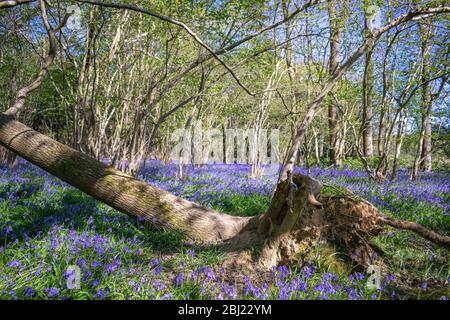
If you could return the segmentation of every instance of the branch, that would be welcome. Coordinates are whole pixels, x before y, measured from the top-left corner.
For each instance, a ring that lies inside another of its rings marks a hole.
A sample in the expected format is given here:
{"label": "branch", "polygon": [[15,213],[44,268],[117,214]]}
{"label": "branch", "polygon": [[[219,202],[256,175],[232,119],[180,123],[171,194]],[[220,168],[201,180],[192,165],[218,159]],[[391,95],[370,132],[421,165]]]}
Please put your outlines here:
{"label": "branch", "polygon": [[288,151],[286,159],[288,161],[283,165],[283,169],[281,172],[280,179],[287,179],[287,172],[292,171],[294,166],[298,150],[303,142],[306,132],[323,100],[334,87],[342,77],[366,51],[369,47],[373,47],[378,38],[383,34],[396,26],[409,21],[413,19],[418,20],[433,14],[446,13],[450,12],[450,7],[438,7],[436,8],[419,8],[408,12],[392,20],[387,24],[373,31],[358,48],[347,59],[331,76],[311,103],[308,105],[306,113],[303,120],[297,125],[296,132],[293,143]]}
{"label": "branch", "polygon": [[[270,25],[262,28],[247,36],[232,43],[227,46],[214,51],[214,55],[218,56],[230,51],[251,40],[257,37],[266,32],[274,29],[288,21],[293,19],[296,16],[303,11],[316,4],[323,2],[323,0],[308,0],[304,5],[300,7],[295,10],[285,18]],[[183,77],[198,66],[207,61],[214,56],[209,53],[200,57],[185,68],[181,71],[177,77],[169,82],[161,91],[158,98],[152,103],[158,103],[166,92],[175,86],[179,81]]]}
{"label": "branch", "polygon": [[398,220],[388,217],[383,217],[382,220],[384,223],[397,229],[407,230],[412,231],[417,234],[429,241],[433,242],[450,250],[450,237],[448,236],[440,235],[426,228],[421,225],[414,222],[406,221],[402,220]]}
{"label": "branch", "polygon": [[256,95],[248,89],[239,79],[230,67],[216,54],[214,50],[210,48],[207,44],[200,39],[185,23],[149,10],[133,5],[124,4],[106,3],[102,1],[88,0],[76,0],[77,2],[118,9],[124,9],[138,12],[152,16],[161,20],[172,24],[180,27],[186,31],[193,39],[210,53],[231,75],[235,80],[240,87],[243,88],[246,93],[252,96]]}
{"label": "branch", "polygon": [[49,68],[53,63],[57,50],[57,45],[56,34],[66,23],[70,15],[71,14],[66,14],[55,29],[52,29],[49,22],[47,14],[44,0],[40,0],[41,16],[46,30],[47,30],[49,41],[49,50],[43,66],[35,79],[28,85],[22,88],[18,91],[16,95],[16,99],[12,107],[11,107],[3,113],[6,115],[15,117],[22,108],[23,108],[27,95],[34,90],[39,87],[47,75]]}
{"label": "branch", "polygon": [[[417,234],[425,239],[443,247],[450,251],[450,237],[445,235],[441,235],[417,223],[409,221],[395,219],[384,215],[370,202],[360,197],[359,201],[361,201],[375,209],[378,213],[379,223],[387,225],[397,229],[411,231]],[[347,189],[345,190],[349,193],[345,196],[350,197],[353,193]]]}
{"label": "branch", "polygon": [[8,8],[13,7],[24,4],[36,1],[34,0],[3,0],[5,1],[0,1],[0,9]]}

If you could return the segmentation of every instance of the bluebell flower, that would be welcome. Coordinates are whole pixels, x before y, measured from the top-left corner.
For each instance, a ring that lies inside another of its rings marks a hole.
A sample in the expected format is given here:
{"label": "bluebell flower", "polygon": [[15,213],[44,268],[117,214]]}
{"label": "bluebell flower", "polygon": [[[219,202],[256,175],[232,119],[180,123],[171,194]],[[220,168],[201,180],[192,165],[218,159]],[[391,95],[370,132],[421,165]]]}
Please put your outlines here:
{"label": "bluebell flower", "polygon": [[103,289],[99,289],[97,292],[97,297],[101,299],[105,299],[106,297],[106,293]]}
{"label": "bluebell flower", "polygon": [[13,268],[16,268],[21,266],[22,265],[20,261],[19,260],[15,260],[11,262],[6,266]]}
{"label": "bluebell flower", "polygon": [[175,279],[174,287],[175,285],[175,287],[179,287],[183,281],[184,279],[184,275],[183,273],[179,273]]}
{"label": "bluebell flower", "polygon": [[164,269],[160,266],[159,266],[153,270],[153,274],[155,275],[159,275],[162,271]]}
{"label": "bluebell flower", "polygon": [[161,300],[168,300],[172,298],[174,296],[170,293],[168,293],[164,294],[161,298]]}
{"label": "bluebell flower", "polygon": [[191,249],[187,250],[188,257],[189,255],[191,258],[195,257],[195,251],[192,249]]}
{"label": "bluebell flower", "polygon": [[34,296],[35,292],[33,288],[31,287],[27,287],[24,292],[25,297],[29,298],[30,297]]}
{"label": "bluebell flower", "polygon": [[57,288],[53,287],[49,288],[48,288],[44,290],[47,294],[47,297],[50,298],[56,296],[59,292],[59,290]]}

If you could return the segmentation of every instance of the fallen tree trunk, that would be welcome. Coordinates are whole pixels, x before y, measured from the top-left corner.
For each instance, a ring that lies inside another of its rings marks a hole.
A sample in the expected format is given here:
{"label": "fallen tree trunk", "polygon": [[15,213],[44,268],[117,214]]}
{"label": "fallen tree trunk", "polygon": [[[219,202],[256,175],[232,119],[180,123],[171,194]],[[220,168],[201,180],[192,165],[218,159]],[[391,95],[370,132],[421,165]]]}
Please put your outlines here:
{"label": "fallen tree trunk", "polygon": [[321,193],[322,184],[309,176],[295,175],[279,182],[270,206],[265,214],[253,217],[238,217],[220,213],[203,207],[157,188],[93,159],[88,156],[37,132],[7,115],[0,114],[0,144],[39,167],[95,198],[124,213],[163,227],[181,231],[190,238],[201,243],[221,243],[239,248],[260,247],[258,262],[261,267],[270,268],[278,264],[294,261],[312,249],[318,244],[342,255],[349,261],[363,266],[367,266],[374,263],[375,251],[370,244],[370,239],[383,231],[386,225],[413,231],[424,237],[450,249],[450,237],[437,234],[430,230],[411,222],[400,221],[385,217],[370,203],[352,196],[336,197]]}
{"label": "fallen tree trunk", "polygon": [[243,228],[251,218],[230,216],[197,205],[163,190],[159,189],[98,161],[86,155],[37,132],[8,116],[0,113],[0,144],[32,163],[91,196],[124,213],[163,227],[180,230],[194,240],[208,242],[220,241],[231,238]]}

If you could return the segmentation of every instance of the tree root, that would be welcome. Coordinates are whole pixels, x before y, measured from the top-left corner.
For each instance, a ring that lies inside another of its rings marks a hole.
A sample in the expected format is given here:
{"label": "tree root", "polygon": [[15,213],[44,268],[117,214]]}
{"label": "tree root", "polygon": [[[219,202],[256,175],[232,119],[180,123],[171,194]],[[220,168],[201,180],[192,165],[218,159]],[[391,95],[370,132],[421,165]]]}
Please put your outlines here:
{"label": "tree root", "polygon": [[384,266],[379,254],[379,249],[371,243],[372,238],[383,233],[388,225],[397,229],[412,231],[429,241],[449,249],[450,237],[438,234],[414,222],[398,220],[385,216],[374,206],[369,202],[354,195],[349,191],[344,189],[339,195],[322,192],[322,183],[310,177],[301,175],[295,175],[290,179],[279,183],[275,191],[271,205],[265,214],[256,218],[239,234],[228,242],[231,247],[238,248],[253,247],[257,246],[260,250],[255,262],[260,269],[266,270],[281,264],[297,263],[303,257],[307,257],[311,252],[319,247],[330,255],[336,255],[341,260],[353,266],[367,267],[374,264]]}
{"label": "tree root", "polygon": [[438,234],[433,231],[426,228],[419,224],[413,222],[401,220],[394,219],[389,217],[383,217],[383,221],[385,224],[398,229],[411,231],[419,235],[425,239],[443,247],[450,251],[450,237]]}

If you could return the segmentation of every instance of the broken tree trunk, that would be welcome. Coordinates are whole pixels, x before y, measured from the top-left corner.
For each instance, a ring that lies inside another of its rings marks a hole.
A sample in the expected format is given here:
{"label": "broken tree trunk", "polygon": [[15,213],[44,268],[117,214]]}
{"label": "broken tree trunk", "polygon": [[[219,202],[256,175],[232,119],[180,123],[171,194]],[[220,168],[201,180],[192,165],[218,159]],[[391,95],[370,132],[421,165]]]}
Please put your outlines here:
{"label": "broken tree trunk", "polygon": [[27,160],[64,181],[112,207],[124,213],[163,227],[180,230],[188,235],[192,239],[211,242],[224,240],[231,237],[237,232],[248,222],[249,218],[234,217],[207,209],[143,182],[112,167],[104,164],[86,155],[37,132],[8,116],[0,113],[0,144]]}
{"label": "broken tree trunk", "polygon": [[261,249],[258,261],[260,267],[267,268],[293,261],[319,244],[343,255],[351,261],[363,266],[372,264],[375,251],[370,244],[370,238],[381,233],[386,225],[413,231],[427,239],[450,249],[450,237],[439,235],[415,223],[395,220],[384,216],[372,205],[368,202],[350,195],[337,198],[322,193],[322,183],[310,177],[301,175],[289,176],[288,180],[281,180],[276,189],[270,206],[266,213],[255,217],[240,217],[219,213],[178,197],[166,191],[159,189],[89,157],[44,135],[39,133],[8,116],[0,113],[0,144],[27,160],[84,192],[122,212],[165,228],[180,230],[191,239],[199,243],[220,243],[242,248],[257,247]]}

